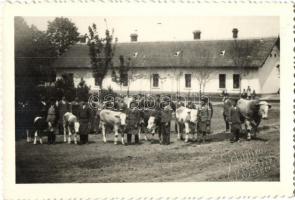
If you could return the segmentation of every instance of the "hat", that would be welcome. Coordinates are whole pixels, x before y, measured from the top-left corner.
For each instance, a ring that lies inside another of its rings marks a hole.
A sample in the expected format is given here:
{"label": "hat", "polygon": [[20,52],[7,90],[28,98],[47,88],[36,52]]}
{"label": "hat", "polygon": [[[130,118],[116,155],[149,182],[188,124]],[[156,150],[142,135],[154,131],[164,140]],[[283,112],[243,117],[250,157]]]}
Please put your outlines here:
{"label": "hat", "polygon": [[203,102],[207,103],[209,99],[207,96],[202,96],[201,99],[201,101],[205,101]]}
{"label": "hat", "polygon": [[135,101],[131,101],[133,102],[130,102],[130,108],[133,108],[135,106],[136,108],[137,105]]}

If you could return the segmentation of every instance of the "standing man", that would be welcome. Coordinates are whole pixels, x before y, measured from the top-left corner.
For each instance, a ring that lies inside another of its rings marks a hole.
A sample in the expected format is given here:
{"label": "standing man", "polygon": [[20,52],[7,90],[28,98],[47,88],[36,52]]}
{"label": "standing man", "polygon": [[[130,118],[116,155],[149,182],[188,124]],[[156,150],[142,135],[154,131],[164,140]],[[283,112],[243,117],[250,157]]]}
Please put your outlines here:
{"label": "standing man", "polygon": [[247,94],[245,89],[243,89],[243,91],[241,95],[242,100],[243,99],[247,99]]}
{"label": "standing man", "polygon": [[249,85],[247,88],[247,99],[251,99],[251,89]]}
{"label": "standing man", "polygon": [[131,102],[130,104],[130,108],[127,111],[127,145],[130,145],[132,142],[132,135],[134,135],[135,140],[135,144],[139,144],[139,129],[140,117],[140,113],[135,102]]}
{"label": "standing man", "polygon": [[88,136],[90,129],[90,112],[89,107],[88,107],[86,102],[82,101],[82,104],[79,110],[78,117],[77,115],[80,125],[79,130],[80,140],[80,144],[84,144],[88,143]]}
{"label": "standing man", "polygon": [[225,122],[226,128],[226,129],[225,133],[229,133],[230,126],[229,125],[229,109],[231,108],[232,104],[230,99],[229,99],[228,95],[225,95],[223,99],[223,117]]}
{"label": "standing man", "polygon": [[55,132],[57,117],[57,110],[54,99],[51,99],[50,102],[49,108],[47,114],[47,119],[49,133],[48,134],[48,144],[55,144],[56,136],[55,137]]}
{"label": "standing man", "polygon": [[232,134],[231,143],[239,141],[241,128],[241,122],[240,118],[241,114],[240,115],[240,110],[237,106],[237,103],[238,99],[235,99],[233,105],[230,109],[229,114],[230,112],[230,122],[229,122],[231,126],[231,132]]}
{"label": "standing man", "polygon": [[81,106],[79,102],[79,98],[77,97],[76,96],[74,100],[71,104],[71,112],[76,116],[78,116],[78,114],[80,107]]}
{"label": "standing man", "polygon": [[211,102],[210,101],[208,96],[204,96],[202,97],[204,101],[206,106],[208,107],[208,111],[209,115],[208,117],[207,132],[206,130],[207,134],[210,134],[211,132],[211,120],[213,116],[213,106]]}
{"label": "standing man", "polygon": [[[58,107],[59,123],[58,122],[59,130],[59,134],[62,134],[64,132],[63,127],[63,117],[65,113],[69,111],[69,105],[67,101],[66,100],[65,96],[62,96],[62,98],[58,103]],[[67,142],[65,133],[64,136],[64,142]]]}
{"label": "standing man", "polygon": [[205,140],[207,132],[207,128],[210,123],[209,114],[209,112],[208,105],[206,105],[204,97],[202,97],[201,100],[201,105],[198,109],[198,118],[197,116],[198,122],[199,134],[202,135],[202,141],[205,142]]}
{"label": "standing man", "polygon": [[161,118],[160,125],[160,131],[159,136],[160,144],[167,145],[171,144],[170,143],[170,124],[172,117],[172,109],[170,106],[168,101],[166,101],[162,103],[163,105],[160,112],[160,120]]}

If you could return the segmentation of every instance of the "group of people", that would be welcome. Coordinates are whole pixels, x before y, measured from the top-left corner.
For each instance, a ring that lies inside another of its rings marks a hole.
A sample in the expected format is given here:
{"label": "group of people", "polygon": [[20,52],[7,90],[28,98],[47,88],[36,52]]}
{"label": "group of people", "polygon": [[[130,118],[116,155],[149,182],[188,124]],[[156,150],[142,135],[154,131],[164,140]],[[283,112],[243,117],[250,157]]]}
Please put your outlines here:
{"label": "group of people", "polygon": [[[152,101],[154,110],[147,115],[146,107],[150,108],[149,101],[144,101],[144,97],[134,98],[128,105],[122,98],[116,98],[115,101],[104,104],[104,108],[126,113],[126,129],[124,130],[127,135],[127,144],[132,144],[132,136],[134,136],[134,143],[139,144],[139,133],[147,133],[147,125],[149,116],[155,116],[156,131],[159,136],[159,144],[166,145],[170,144],[170,133],[177,132],[177,128],[175,123],[176,119],[176,109],[184,105],[184,102],[179,99],[176,102],[161,98],[158,94],[153,102]],[[63,117],[65,113],[70,112],[76,116],[80,124],[79,132],[81,145],[82,144],[88,143],[88,136],[91,126],[91,121],[93,110],[88,103],[89,102],[81,101],[76,97],[73,102],[68,102],[64,95],[59,102],[52,98],[47,102],[42,96],[37,108],[39,116],[45,119],[44,127],[47,125],[48,144],[54,144],[56,140],[56,133],[64,134],[64,130],[63,121]],[[191,128],[195,130],[199,136],[198,138],[203,138],[203,142],[207,136],[211,131],[211,121],[213,114],[213,107],[208,97],[202,96],[198,105],[192,102],[188,102],[185,107],[197,110],[197,123],[192,123],[190,119],[192,117],[190,112],[187,113],[185,120],[192,127],[185,127],[183,123],[181,129]],[[223,100],[224,109],[223,114],[227,133],[232,133],[232,142],[239,141],[242,121],[239,109],[237,106],[237,99],[229,99],[229,95],[224,91]],[[99,110],[95,110],[94,118],[97,125],[99,124]]]}
{"label": "group of people", "polygon": [[[80,126],[80,132],[79,130],[80,138],[80,144],[84,144],[88,142],[88,134],[90,126],[90,121],[91,113],[88,107],[88,103],[84,101],[80,101],[76,97],[74,101],[70,102],[67,101],[64,95],[59,102],[53,98],[49,99],[49,101],[46,100],[45,97],[41,97],[39,102],[35,106],[30,108],[34,111],[30,114],[34,116],[34,121],[38,118],[44,119],[39,122],[38,127],[42,126],[39,128],[46,131],[48,138],[48,144],[55,144],[56,140],[56,133],[64,134],[64,130],[63,117],[65,113],[70,112],[74,114],[79,120]],[[30,143],[30,134],[31,133],[27,132],[27,139]],[[42,137],[42,133],[38,133],[40,138]],[[36,140],[34,140],[34,144],[36,144]]]}

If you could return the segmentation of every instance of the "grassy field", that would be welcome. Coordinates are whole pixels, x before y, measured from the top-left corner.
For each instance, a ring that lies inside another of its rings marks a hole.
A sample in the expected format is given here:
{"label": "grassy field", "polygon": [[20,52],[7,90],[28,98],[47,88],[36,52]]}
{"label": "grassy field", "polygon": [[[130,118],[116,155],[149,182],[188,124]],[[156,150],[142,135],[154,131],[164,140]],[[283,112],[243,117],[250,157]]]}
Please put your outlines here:
{"label": "grassy field", "polygon": [[262,122],[259,129],[258,139],[250,141],[242,140],[241,142],[231,144],[229,141],[230,135],[224,133],[224,124],[221,112],[222,110],[220,106],[214,106],[215,110],[212,122],[212,128],[213,132],[206,143],[190,143],[186,144],[182,141],[177,141],[175,133],[171,136],[172,145],[164,146],[148,142],[142,140],[140,145],[134,145],[126,146],[113,144],[113,135],[108,135],[109,143],[103,144],[101,135],[90,135],[90,144],[84,145],[64,144],[60,135],[58,136],[56,145],[35,145],[26,143],[24,139],[16,141],[16,183],[63,183],[82,182],[95,183],[104,182],[186,182],[209,181],[280,181],[280,172],[279,141],[280,135],[279,118],[279,104],[273,104],[272,108],[269,112],[269,119]]}

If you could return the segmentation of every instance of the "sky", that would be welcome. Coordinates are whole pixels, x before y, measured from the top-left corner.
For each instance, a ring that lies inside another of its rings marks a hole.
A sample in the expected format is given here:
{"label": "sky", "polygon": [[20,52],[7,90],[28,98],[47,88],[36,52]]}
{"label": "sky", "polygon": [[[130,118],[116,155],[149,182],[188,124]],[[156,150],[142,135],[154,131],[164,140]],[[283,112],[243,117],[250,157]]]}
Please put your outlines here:
{"label": "sky", "polygon": [[[273,37],[278,37],[280,28],[279,17],[271,16],[253,16],[249,17],[245,16],[238,16],[232,17],[222,16],[208,17],[204,16],[166,17],[113,17],[115,16],[109,17],[77,17],[69,16],[68,18],[75,23],[78,29],[79,33],[83,35],[88,32],[88,26],[94,23],[97,25],[100,34],[103,34],[106,28],[114,29],[114,37],[118,37],[118,42],[129,42],[131,33],[138,33],[138,41],[184,41],[193,39],[193,30],[201,30],[201,40],[224,39],[228,39],[232,38],[232,28],[239,28],[238,38],[250,38]],[[43,31],[47,29],[48,21],[53,21],[55,17],[31,17],[27,16],[23,18],[30,25],[35,25],[38,29]]]}

